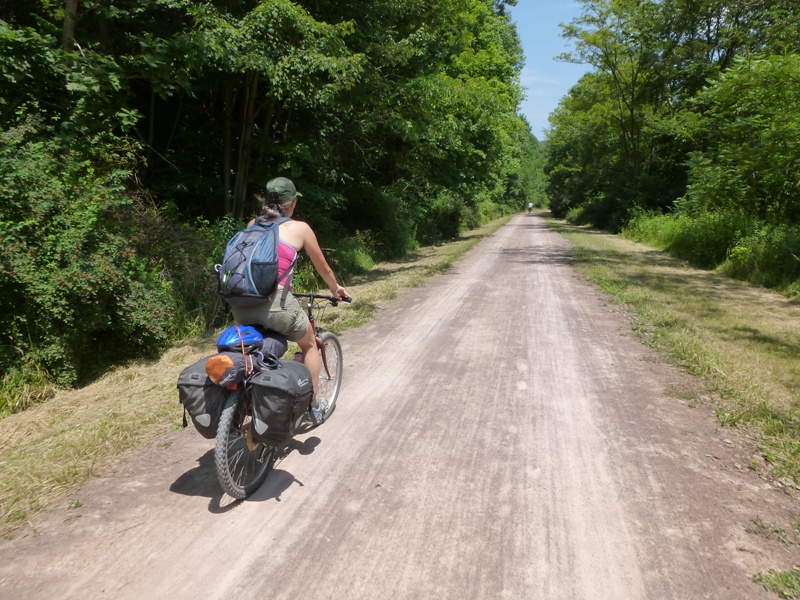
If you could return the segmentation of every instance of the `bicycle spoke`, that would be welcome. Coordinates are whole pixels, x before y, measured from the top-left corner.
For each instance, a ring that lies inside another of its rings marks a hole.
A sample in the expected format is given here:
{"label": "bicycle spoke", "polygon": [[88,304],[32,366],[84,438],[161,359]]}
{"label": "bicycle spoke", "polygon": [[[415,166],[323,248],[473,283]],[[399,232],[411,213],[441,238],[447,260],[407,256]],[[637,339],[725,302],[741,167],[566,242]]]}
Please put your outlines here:
{"label": "bicycle spoke", "polygon": [[250,449],[246,435],[248,425],[247,418],[234,420],[234,411],[243,407],[237,405],[238,395],[230,399],[220,420],[220,427],[217,438],[217,447],[215,453],[215,462],[220,483],[225,491],[233,497],[241,499],[245,498],[260,486],[272,466],[269,460],[258,460],[264,452],[264,446],[258,443]]}
{"label": "bicycle spoke", "polygon": [[318,386],[319,395],[327,402],[327,407],[323,420],[327,418],[333,411],[338,395],[341,384],[342,370],[342,349],[337,337],[332,332],[322,332],[319,338],[321,345],[321,353],[324,357],[324,363],[325,367],[321,369]]}

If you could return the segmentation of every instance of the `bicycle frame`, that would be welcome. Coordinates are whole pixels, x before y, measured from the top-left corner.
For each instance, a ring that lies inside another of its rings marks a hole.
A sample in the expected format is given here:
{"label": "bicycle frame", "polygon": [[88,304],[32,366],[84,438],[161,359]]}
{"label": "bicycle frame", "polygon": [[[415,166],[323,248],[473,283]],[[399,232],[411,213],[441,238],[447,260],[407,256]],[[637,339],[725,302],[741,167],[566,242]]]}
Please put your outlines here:
{"label": "bicycle frame", "polygon": [[[334,308],[340,300],[334,296],[309,293],[311,294],[293,294],[298,298],[308,298],[308,302],[306,306],[308,318],[309,318],[310,326],[314,328],[316,345],[320,352],[321,357],[326,376],[330,379],[331,375],[327,362],[326,350],[319,334],[324,330],[316,326],[315,322],[314,307],[315,309],[314,300],[319,299],[328,301]],[[352,300],[349,297],[341,301],[348,302]]]}
{"label": "bicycle frame", "polygon": [[[214,462],[218,479],[223,490],[235,499],[245,499],[260,486],[271,469],[279,451],[277,447],[253,438],[257,409],[251,386],[259,374],[252,374],[230,389],[236,390],[224,401],[217,429]],[[324,391],[324,396],[318,396],[313,409],[309,392],[308,414],[296,415],[293,407],[287,431],[293,437],[299,430],[307,431],[327,420],[334,410],[341,383],[343,365],[341,345],[337,336],[316,326],[315,310],[323,309],[322,300],[336,306],[340,300],[336,297],[313,294],[294,294],[299,298],[308,298],[307,311],[310,326],[314,327],[315,341],[320,353],[325,371],[316,382]],[[262,356],[266,368],[299,368],[307,374],[309,369],[295,365],[279,364],[277,355],[269,354]],[[282,440],[284,431],[277,426]],[[237,329],[243,346],[242,333]],[[349,303],[350,297],[342,300]]]}

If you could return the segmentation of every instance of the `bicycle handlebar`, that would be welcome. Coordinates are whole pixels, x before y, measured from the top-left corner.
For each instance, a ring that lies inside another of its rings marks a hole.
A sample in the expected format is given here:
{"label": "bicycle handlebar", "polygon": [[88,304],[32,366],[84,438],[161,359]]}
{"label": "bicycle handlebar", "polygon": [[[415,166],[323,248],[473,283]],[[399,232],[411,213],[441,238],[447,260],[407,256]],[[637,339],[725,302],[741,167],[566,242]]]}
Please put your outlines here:
{"label": "bicycle handlebar", "polygon": [[352,303],[352,297],[347,297],[340,299],[335,297],[331,295],[326,295],[310,293],[309,294],[297,293],[292,293],[296,297],[309,298],[312,302],[316,299],[320,299],[329,301],[333,307],[337,306],[340,301],[348,303]]}

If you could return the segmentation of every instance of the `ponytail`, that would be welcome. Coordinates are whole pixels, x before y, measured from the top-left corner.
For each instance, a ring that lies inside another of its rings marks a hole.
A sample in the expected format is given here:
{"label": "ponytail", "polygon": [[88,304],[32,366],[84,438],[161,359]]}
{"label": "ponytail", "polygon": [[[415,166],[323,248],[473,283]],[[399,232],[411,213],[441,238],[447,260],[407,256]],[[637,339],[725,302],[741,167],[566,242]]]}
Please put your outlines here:
{"label": "ponytail", "polygon": [[285,215],[286,208],[290,203],[292,201],[281,203],[279,193],[272,191],[274,192],[268,192],[266,196],[262,195],[256,195],[256,199],[262,204],[261,215],[266,221],[274,221]]}

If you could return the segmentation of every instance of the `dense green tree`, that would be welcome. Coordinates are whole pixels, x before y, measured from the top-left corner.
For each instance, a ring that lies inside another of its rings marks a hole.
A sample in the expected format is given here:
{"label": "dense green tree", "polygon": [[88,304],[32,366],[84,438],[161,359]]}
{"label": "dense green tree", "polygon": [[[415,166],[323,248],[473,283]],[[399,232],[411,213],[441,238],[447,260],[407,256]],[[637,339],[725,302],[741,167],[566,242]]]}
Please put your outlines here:
{"label": "dense green tree", "polygon": [[547,141],[547,155],[544,170],[547,177],[547,192],[552,210],[558,217],[564,217],[570,210],[589,203],[593,206],[608,213],[602,220],[606,223],[613,221],[612,208],[609,204],[618,202],[614,191],[624,186],[625,178],[618,173],[619,165],[617,148],[618,136],[612,122],[616,109],[605,78],[600,75],[591,73],[584,76],[560,103],[558,108],[550,117],[551,131]]}
{"label": "dense green tree", "polygon": [[571,90],[552,116],[545,168],[551,207],[556,214],[619,230],[632,218],[629,235],[665,246],[677,255],[705,267],[717,267],[736,276],[796,293],[800,271],[800,215],[797,172],[799,131],[797,112],[800,55],[800,5],[792,0],[585,0],[583,14],[565,29],[565,35],[575,43],[575,51],[565,58],[589,63],[595,68]]}
{"label": "dense green tree", "polygon": [[522,96],[519,80],[523,51],[502,0],[378,0],[368,3],[318,0],[9,0],[0,18],[0,188],[0,236],[4,241],[0,302],[4,315],[0,365],[8,372],[33,363],[61,382],[74,382],[94,371],[86,366],[161,345],[174,335],[219,318],[212,290],[209,263],[230,230],[257,209],[253,194],[278,173],[292,177],[304,193],[301,216],[312,223],[340,273],[356,266],[347,254],[397,255],[419,243],[443,240],[508,208],[520,208],[542,190],[540,146],[516,111]]}
{"label": "dense green tree", "polygon": [[[588,80],[575,87],[569,95],[581,98],[575,102],[564,102],[553,117],[547,169],[551,174],[549,188],[555,210],[564,214],[571,208],[584,207],[587,218],[601,226],[619,227],[632,215],[642,210],[668,211],[685,192],[688,179],[688,157],[693,153],[707,157],[706,146],[714,143],[716,125],[706,119],[701,91],[733,66],[737,56],[753,56],[772,48],[795,51],[799,16],[797,4],[783,0],[748,1],[696,0],[643,1],[637,0],[585,0],[582,15],[564,28],[564,35],[575,43],[575,50],[563,58],[590,64],[595,69]],[[577,132],[587,122],[593,123],[587,132]],[[587,88],[594,90],[588,103]]]}
{"label": "dense green tree", "polygon": [[702,124],[707,138],[706,150],[692,154],[689,192],[681,207],[692,212],[705,211],[735,212],[774,222],[800,223],[800,116],[795,109],[800,103],[800,55],[768,56],[756,59],[741,59],[717,81],[699,94],[696,101],[705,108]]}

